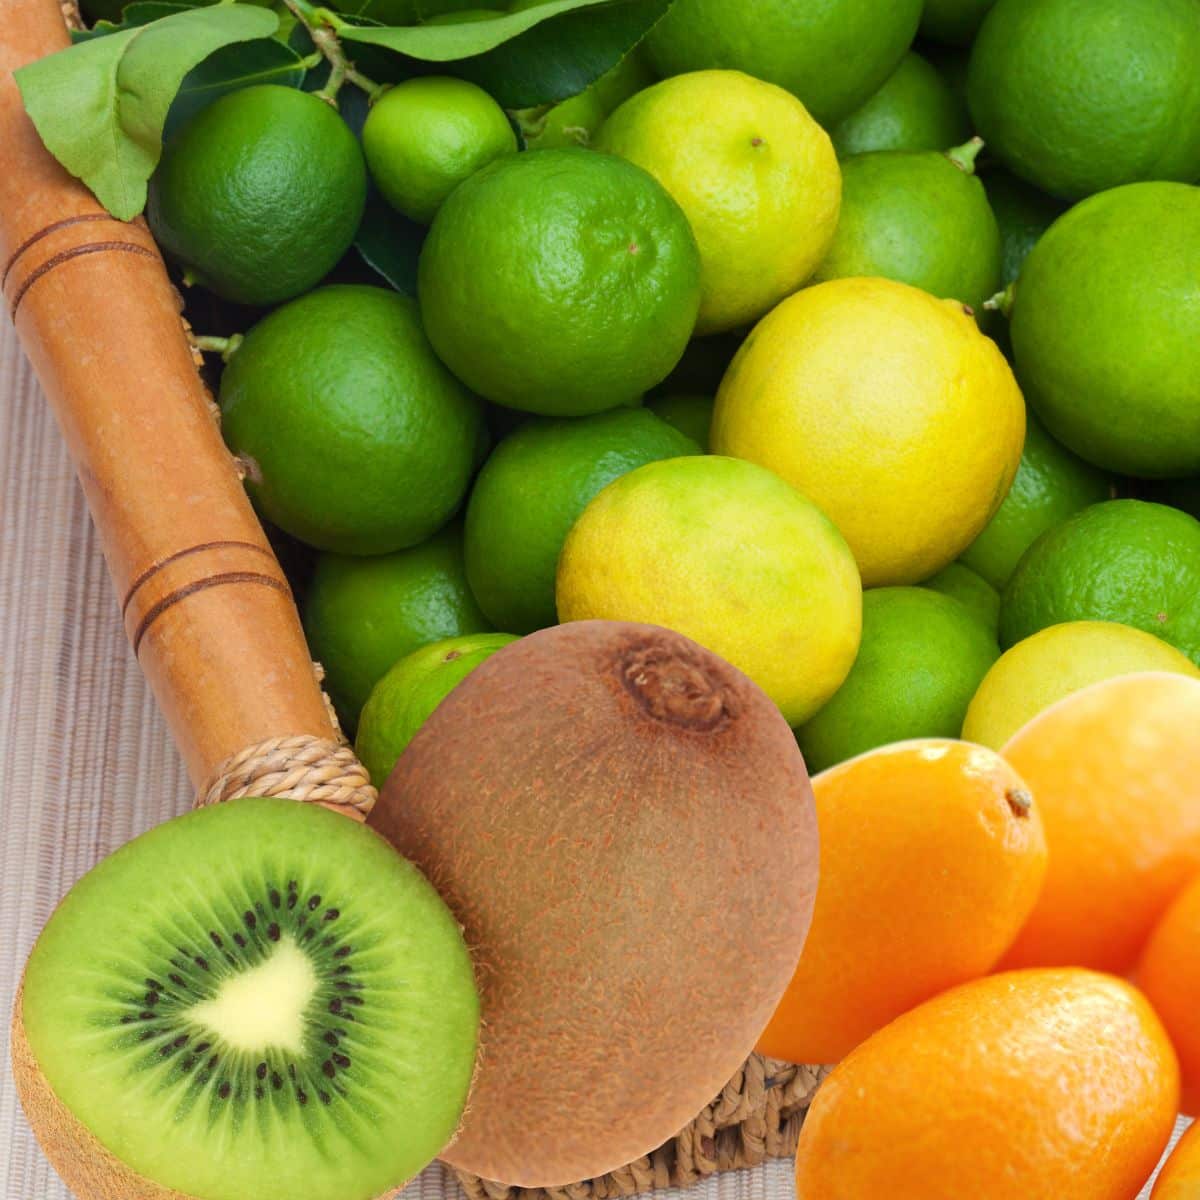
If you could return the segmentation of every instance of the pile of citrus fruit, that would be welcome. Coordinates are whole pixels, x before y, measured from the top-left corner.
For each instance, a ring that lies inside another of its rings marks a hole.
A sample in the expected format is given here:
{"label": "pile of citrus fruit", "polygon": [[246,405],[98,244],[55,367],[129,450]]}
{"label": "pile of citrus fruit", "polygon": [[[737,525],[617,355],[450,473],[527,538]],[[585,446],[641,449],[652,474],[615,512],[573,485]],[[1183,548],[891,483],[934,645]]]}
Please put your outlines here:
{"label": "pile of citrus fruit", "polygon": [[[1200,0],[678,0],[623,61],[570,99],[516,115],[465,78],[426,73],[375,91],[359,136],[320,95],[267,83],[228,92],[176,131],[150,184],[148,223],[187,284],[192,322],[225,357],[218,391],[225,439],[294,579],[310,644],[348,734],[380,787],[419,729],[474,668],[517,639],[560,623],[599,619],[666,626],[718,654],[760,686],[794,731],[814,779],[822,858],[815,917],[798,969],[758,1048],[793,1063],[837,1063],[803,1126],[796,1169],[801,1200],[1134,1200],[1155,1170],[1181,1108],[1200,1112],[1200,144]],[[347,257],[369,194],[422,242],[408,295]],[[1200,1139],[1186,1138],[1154,1191],[1159,1200],[1200,1197]],[[496,14],[443,4],[426,21],[467,24]]]}

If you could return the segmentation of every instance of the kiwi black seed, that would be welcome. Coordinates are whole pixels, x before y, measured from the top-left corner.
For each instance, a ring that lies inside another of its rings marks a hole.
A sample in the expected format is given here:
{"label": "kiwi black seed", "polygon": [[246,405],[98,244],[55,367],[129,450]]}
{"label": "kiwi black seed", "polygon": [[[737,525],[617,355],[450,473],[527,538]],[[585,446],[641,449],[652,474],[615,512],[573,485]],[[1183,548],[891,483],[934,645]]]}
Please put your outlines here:
{"label": "kiwi black seed", "polygon": [[478,1012],[470,961],[455,921],[424,878],[369,830],[319,808],[278,800],[245,800],[191,814],[139,838],[86,876],[61,905],[31,956],[14,1025],[15,1073],[31,1122],[59,1171],[82,1200],[107,1200],[133,1192],[150,1200],[370,1200],[401,1184],[434,1156],[454,1133],[473,1068]]}

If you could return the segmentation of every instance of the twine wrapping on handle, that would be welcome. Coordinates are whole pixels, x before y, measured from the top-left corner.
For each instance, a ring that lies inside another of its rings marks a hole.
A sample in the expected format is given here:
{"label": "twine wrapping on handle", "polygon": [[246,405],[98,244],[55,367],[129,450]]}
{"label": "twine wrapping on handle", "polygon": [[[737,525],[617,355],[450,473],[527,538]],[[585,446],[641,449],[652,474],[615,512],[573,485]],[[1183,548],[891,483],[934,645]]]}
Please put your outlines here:
{"label": "twine wrapping on handle", "polygon": [[690,1187],[719,1172],[756,1166],[770,1159],[788,1157],[795,1151],[803,1118],[828,1068],[787,1064],[753,1054],[714,1100],[684,1130],[654,1152],[602,1177],[559,1188],[523,1190],[454,1171],[469,1200],[607,1200],[670,1187]]}

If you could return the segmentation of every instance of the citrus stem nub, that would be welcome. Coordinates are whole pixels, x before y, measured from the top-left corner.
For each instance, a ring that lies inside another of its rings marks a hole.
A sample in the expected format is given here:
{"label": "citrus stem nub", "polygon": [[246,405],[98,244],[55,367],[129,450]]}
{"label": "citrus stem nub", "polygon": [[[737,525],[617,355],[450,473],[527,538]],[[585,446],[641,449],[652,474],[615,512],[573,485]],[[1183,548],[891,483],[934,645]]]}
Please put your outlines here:
{"label": "citrus stem nub", "polygon": [[956,166],[970,176],[975,173],[975,162],[984,145],[984,140],[976,135],[962,145],[946,151],[946,157]]}
{"label": "citrus stem nub", "polygon": [[1007,318],[1010,314],[1014,303],[1016,286],[1014,281],[1003,290],[997,293],[983,303],[983,307],[987,312],[999,312]]}

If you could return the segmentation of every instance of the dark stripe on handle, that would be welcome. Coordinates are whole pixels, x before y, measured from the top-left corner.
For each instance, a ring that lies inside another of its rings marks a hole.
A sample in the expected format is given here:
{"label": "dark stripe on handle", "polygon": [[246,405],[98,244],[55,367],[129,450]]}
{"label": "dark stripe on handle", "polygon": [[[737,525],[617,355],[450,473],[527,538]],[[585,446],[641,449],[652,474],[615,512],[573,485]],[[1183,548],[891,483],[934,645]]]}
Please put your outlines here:
{"label": "dark stripe on handle", "polygon": [[55,268],[72,259],[86,255],[108,251],[133,253],[159,262],[158,255],[135,243],[119,241],[110,241],[87,244],[60,252],[42,263],[23,283],[16,293],[10,307],[10,317],[15,318],[19,306],[32,285]]}
{"label": "dark stripe on handle", "polygon": [[272,553],[263,547],[250,542],[235,540],[219,540],[194,545],[177,551],[147,567],[131,584],[121,605],[121,612],[124,616],[137,591],[151,578],[161,570],[174,562],[196,553],[212,550],[237,548],[246,550],[270,559],[274,557]]}
{"label": "dark stripe on handle", "polygon": [[62,229],[76,224],[100,220],[107,220],[122,224],[118,219],[105,212],[95,212],[61,219],[50,224],[27,238],[18,246],[9,259],[0,278],[0,288],[5,287],[10,273],[19,259],[28,249],[47,236]]}
{"label": "dark stripe on handle", "polygon": [[198,592],[217,586],[243,583],[269,587],[285,595],[290,596],[290,589],[277,578],[254,572],[229,572],[210,576],[179,588],[154,604],[147,612],[138,626],[132,638],[132,645],[136,657],[145,635],[152,623],[168,609],[180,601]]}

